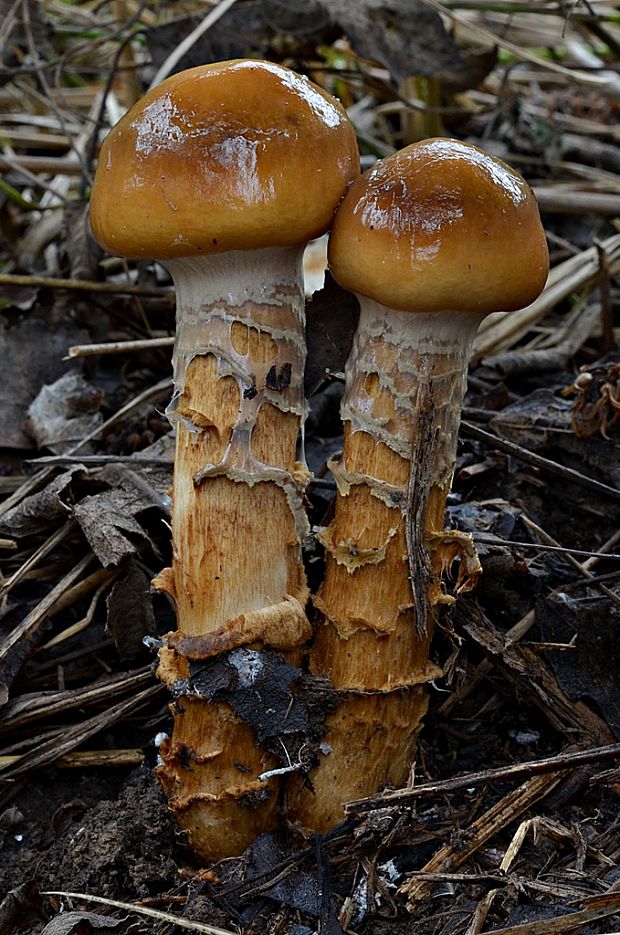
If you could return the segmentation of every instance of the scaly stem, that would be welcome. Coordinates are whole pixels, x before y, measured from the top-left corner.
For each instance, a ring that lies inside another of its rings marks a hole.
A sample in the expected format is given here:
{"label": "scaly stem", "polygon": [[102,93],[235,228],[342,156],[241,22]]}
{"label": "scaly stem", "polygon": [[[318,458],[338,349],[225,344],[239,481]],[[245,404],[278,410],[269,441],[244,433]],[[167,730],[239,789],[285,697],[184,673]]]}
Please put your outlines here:
{"label": "scaly stem", "polygon": [[404,784],[414,756],[416,738],[427,703],[426,684],[440,673],[427,657],[438,605],[452,601],[441,582],[442,572],[459,553],[464,556],[458,587],[464,587],[480,570],[470,541],[462,534],[443,531],[443,514],[454,468],[458,430],[471,344],[481,315],[455,312],[420,314],[394,311],[362,296],[360,322],[346,371],[346,388],[341,411],[345,428],[342,461],[331,466],[338,486],[334,521],[321,537],[326,549],[326,572],[323,585],[314,602],[322,615],[311,654],[311,671],[329,678],[341,696],[340,706],[327,720],[328,731],[324,739],[330,750],[309,775],[315,793],[292,784],[291,815],[303,825],[321,833],[344,818],[343,803],[375,792],[384,785]]}
{"label": "scaly stem", "polygon": [[304,609],[308,591],[301,558],[301,540],[308,530],[302,500],[307,471],[297,460],[297,444],[305,412],[303,377],[305,359],[303,286],[300,249],[272,249],[179,260],[168,263],[177,290],[178,322],[174,356],[176,386],[170,415],[176,426],[176,453],[172,510],[173,565],[156,583],[175,597],[178,631],[167,636],[160,658],[160,675],[182,699],[176,705],[173,737],[164,749],[160,774],[179,822],[189,833],[193,850],[207,860],[240,853],[258,834],[276,825],[278,778],[260,781],[258,775],[281,764],[259,746],[252,730],[221,700],[206,701],[191,681],[198,664],[227,651],[268,646],[290,655],[310,637]]}

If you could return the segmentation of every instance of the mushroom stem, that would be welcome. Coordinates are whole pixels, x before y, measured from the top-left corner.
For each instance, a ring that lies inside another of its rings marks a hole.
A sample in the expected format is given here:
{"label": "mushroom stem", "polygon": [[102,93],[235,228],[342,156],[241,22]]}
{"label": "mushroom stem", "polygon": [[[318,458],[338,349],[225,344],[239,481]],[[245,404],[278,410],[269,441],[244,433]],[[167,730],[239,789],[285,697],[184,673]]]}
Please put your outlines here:
{"label": "mushroom stem", "polygon": [[331,464],[338,488],[333,522],[320,536],[327,552],[324,584],[314,602],[321,614],[311,655],[312,673],[328,677],[341,696],[341,704],[327,720],[329,751],[310,774],[313,792],[299,786],[291,794],[293,818],[320,833],[342,820],[344,803],[372,793],[386,784],[401,785],[406,781],[412,762],[418,730],[427,705],[426,684],[441,673],[427,658],[438,606],[455,599],[445,591],[441,575],[458,555],[462,556],[457,591],[472,585],[480,569],[471,539],[463,533],[444,531],[444,508],[454,469],[458,431],[471,346],[482,314],[477,312],[438,312],[426,314],[396,311],[359,294],[360,322],[346,370],[346,388],[342,406],[344,445],[341,461]]}
{"label": "mushroom stem", "polygon": [[304,463],[297,460],[297,447],[306,409],[303,390],[305,356],[302,248],[269,248],[166,261],[177,288],[177,335],[174,353],[174,395],[169,414],[176,427],[176,455],[173,488],[173,564],[155,582],[175,598],[178,632],[168,635],[160,655],[159,674],[177,696],[172,738],[163,746],[160,776],[180,825],[188,831],[194,851],[203,859],[239,854],[257,835],[276,824],[279,778],[261,782],[258,775],[281,764],[259,746],[252,730],[223,700],[206,700],[192,679],[206,659],[245,647],[279,649],[290,661],[311,633],[304,609],[308,594],[300,547],[308,525],[301,500],[308,475]]}

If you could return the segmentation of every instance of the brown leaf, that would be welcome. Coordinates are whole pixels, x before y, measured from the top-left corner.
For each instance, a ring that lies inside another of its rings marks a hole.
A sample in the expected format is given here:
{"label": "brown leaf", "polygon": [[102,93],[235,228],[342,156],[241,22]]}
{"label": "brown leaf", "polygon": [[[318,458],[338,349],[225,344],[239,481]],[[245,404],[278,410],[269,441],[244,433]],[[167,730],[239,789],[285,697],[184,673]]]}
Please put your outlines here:
{"label": "brown leaf", "polygon": [[126,558],[138,554],[138,544],[149,546],[154,554],[158,555],[157,548],[137,518],[141,513],[152,508],[163,509],[161,498],[146,481],[127,468],[120,466],[111,466],[100,473],[99,479],[110,484],[110,489],[82,499],[75,507],[75,516],[94,553],[104,567],[117,566]]}
{"label": "brown leaf", "polygon": [[143,637],[155,633],[155,627],[150,584],[151,576],[136,562],[129,559],[127,574],[114,585],[107,599],[107,607],[108,615],[106,628],[114,640],[120,659],[124,661],[135,658],[143,649]]}
{"label": "brown leaf", "polygon": [[[103,417],[99,411],[102,398],[101,392],[90,385],[78,371],[65,374],[53,383],[43,386],[29,407],[28,412],[29,419],[28,428],[39,448],[47,448],[57,454],[62,454],[83,438],[88,435],[102,423]],[[82,449],[83,453],[88,453],[92,446],[83,445]]]}
{"label": "brown leaf", "polygon": [[461,56],[446,31],[439,15],[418,0],[329,0],[324,3],[348,36],[355,51],[362,57],[377,62],[387,68],[396,83],[412,75],[430,76],[441,70],[462,64]]}

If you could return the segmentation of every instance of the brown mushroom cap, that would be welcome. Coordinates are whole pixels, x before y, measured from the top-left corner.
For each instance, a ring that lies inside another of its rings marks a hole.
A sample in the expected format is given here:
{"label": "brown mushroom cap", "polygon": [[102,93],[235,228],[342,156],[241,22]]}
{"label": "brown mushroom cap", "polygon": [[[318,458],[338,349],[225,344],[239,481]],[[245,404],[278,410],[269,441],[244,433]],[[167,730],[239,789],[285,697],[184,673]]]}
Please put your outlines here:
{"label": "brown mushroom cap", "polygon": [[263,247],[299,245],[326,231],[347,184],[359,174],[359,157],[354,132],[341,105],[327,92],[290,70],[269,62],[237,60],[198,67],[176,74],[145,95],[110,132],[102,146],[91,199],[91,223],[96,239],[110,252],[128,257],[165,259]]}
{"label": "brown mushroom cap", "polygon": [[504,163],[473,146],[451,139],[435,138],[416,143],[379,162],[351,185],[337,212],[330,237],[329,264],[336,281],[345,288],[374,299],[387,306],[404,311],[432,312],[444,310],[487,312],[523,308],[537,297],[545,285],[549,262],[546,241],[534,195],[523,179]]}

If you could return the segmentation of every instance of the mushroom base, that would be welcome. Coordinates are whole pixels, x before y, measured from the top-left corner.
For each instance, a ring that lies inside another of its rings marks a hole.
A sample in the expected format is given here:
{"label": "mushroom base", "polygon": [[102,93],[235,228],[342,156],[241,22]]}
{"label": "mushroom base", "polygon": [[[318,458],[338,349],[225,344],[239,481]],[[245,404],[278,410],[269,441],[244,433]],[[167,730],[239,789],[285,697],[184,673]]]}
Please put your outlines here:
{"label": "mushroom base", "polygon": [[322,835],[345,819],[344,802],[359,799],[386,786],[399,786],[405,782],[410,772],[421,722],[428,705],[427,691],[420,685],[409,689],[388,694],[370,693],[363,694],[349,693],[344,695],[337,709],[326,721],[327,733],[319,765],[310,773],[309,782],[296,775],[290,780],[287,794],[290,817],[303,828]]}
{"label": "mushroom base", "polygon": [[201,699],[186,698],[173,706],[174,720],[172,736],[159,748],[163,763],[158,772],[172,810],[179,824],[187,834],[193,851],[198,858],[205,861],[238,855],[261,833],[273,829],[278,821],[278,783],[276,779],[259,781],[260,774],[280,765],[275,758],[263,752],[258,745],[250,727],[241,721],[227,704],[215,701],[209,703]]}

